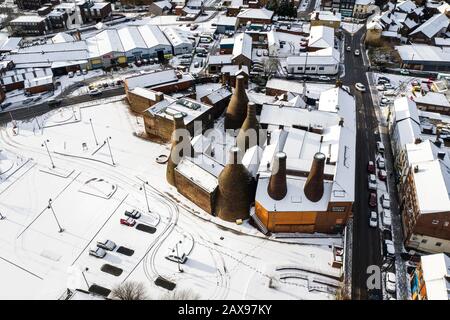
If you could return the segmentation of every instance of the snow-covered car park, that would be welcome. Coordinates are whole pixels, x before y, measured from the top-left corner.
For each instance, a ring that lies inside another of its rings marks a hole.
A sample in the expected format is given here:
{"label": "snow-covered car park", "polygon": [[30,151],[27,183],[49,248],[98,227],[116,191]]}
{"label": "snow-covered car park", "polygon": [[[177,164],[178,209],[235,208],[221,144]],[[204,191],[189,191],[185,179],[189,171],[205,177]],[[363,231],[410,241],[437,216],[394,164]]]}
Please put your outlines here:
{"label": "snow-covered car park", "polygon": [[[109,102],[100,100],[96,106],[91,103],[55,110],[25,122],[9,123],[0,129],[0,173],[0,211],[6,218],[0,221],[0,265],[3,271],[0,275],[0,299],[57,299],[68,289],[87,289],[95,284],[110,290],[127,279],[142,282],[153,298],[157,299],[168,290],[154,284],[161,277],[178,288],[187,288],[205,299],[332,299],[340,285],[341,269],[332,267],[333,257],[332,245],[343,246],[343,238],[286,239],[266,238],[246,222],[241,226],[221,221],[205,213],[184,198],[165,182],[165,166],[156,162],[157,156],[169,153],[169,145],[161,145],[139,138],[143,131],[143,123],[129,112],[127,105],[123,101]],[[98,251],[98,242],[105,244]],[[106,240],[113,242],[116,246],[108,245]],[[132,223],[122,224],[121,219]],[[234,228],[233,233],[225,228]]]}

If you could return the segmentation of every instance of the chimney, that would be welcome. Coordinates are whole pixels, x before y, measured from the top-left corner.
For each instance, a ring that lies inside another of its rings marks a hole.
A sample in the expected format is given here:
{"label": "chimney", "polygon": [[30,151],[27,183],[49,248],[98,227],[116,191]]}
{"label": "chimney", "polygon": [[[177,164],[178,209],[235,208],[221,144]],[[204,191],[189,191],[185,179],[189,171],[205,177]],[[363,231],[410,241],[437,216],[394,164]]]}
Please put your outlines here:
{"label": "chimney", "polygon": [[419,168],[416,164],[416,166],[414,166],[414,173],[418,173],[419,172]]}
{"label": "chimney", "polygon": [[234,222],[239,219],[249,219],[250,203],[250,195],[249,184],[250,176],[247,170],[240,160],[242,157],[242,153],[238,147],[232,147],[230,151],[229,161],[220,174],[218,178],[218,186],[215,211],[218,217],[226,221]]}
{"label": "chimney", "polygon": [[317,10],[315,13],[315,20],[319,20],[319,16],[320,14]]}
{"label": "chimney", "polygon": [[287,193],[286,170],[286,154],[283,152],[276,153],[274,158],[272,172],[269,183],[268,188],[268,193],[271,198],[275,200],[281,200],[285,197]]}
{"label": "chimney", "polygon": [[340,118],[339,122],[339,126],[343,127],[344,122],[344,118]]}
{"label": "chimney", "polygon": [[416,144],[420,144],[422,141],[422,139],[420,138],[416,138],[414,143]]}
{"label": "chimney", "polygon": [[156,103],[161,101],[164,100],[164,94],[161,92],[156,92],[155,95],[155,101]]}
{"label": "chimney", "polygon": [[446,153],[444,152],[438,152],[437,157],[439,158],[437,159],[444,160],[445,156]]}
{"label": "chimney", "polygon": [[314,156],[310,172],[304,187],[304,191],[305,195],[310,201],[314,202],[318,202],[322,198],[324,191],[324,176],[325,156],[323,153],[317,152]]}
{"label": "chimney", "polygon": [[[190,136],[188,132],[184,123],[183,117],[184,116],[180,113],[173,115],[174,123],[174,130],[172,133],[171,145],[171,149],[166,169],[166,178],[169,184],[175,186],[175,168],[181,161],[184,156],[193,156],[193,149],[190,140]],[[189,144],[191,154],[187,155],[184,154],[184,149],[187,149],[182,145]]]}
{"label": "chimney", "polygon": [[[260,127],[258,122],[256,118],[256,104],[250,101],[247,106],[247,116],[239,131],[236,141],[238,147],[244,152],[251,148],[257,144],[259,144],[259,131]],[[252,135],[255,134],[255,136]]]}
{"label": "chimney", "polygon": [[249,101],[245,90],[244,77],[240,75],[236,77],[236,87],[228,105],[225,116],[225,129],[233,129],[235,130],[240,129],[246,117],[246,113],[247,105]]}

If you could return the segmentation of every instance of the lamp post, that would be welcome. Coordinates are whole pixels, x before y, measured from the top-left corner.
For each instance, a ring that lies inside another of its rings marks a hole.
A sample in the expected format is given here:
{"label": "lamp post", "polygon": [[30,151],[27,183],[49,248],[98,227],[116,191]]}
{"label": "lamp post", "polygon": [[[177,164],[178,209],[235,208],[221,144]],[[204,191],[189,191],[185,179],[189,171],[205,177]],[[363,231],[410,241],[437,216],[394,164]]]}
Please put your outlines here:
{"label": "lamp post", "polygon": [[112,153],[110,145],[110,142],[109,142],[111,138],[112,137],[107,137],[105,141],[107,143],[110,155],[112,162],[113,165],[115,165],[115,164]]}
{"label": "lamp post", "polygon": [[47,208],[51,210],[56,221],[59,228],[59,233],[62,233],[64,230],[61,226],[58,220],[52,205],[52,199],[50,198],[48,202],[48,204]]}
{"label": "lamp post", "polygon": [[0,213],[0,220],[2,220],[6,218],[6,216],[3,216],[1,212]]}
{"label": "lamp post", "polygon": [[47,142],[49,142],[48,138],[46,141],[45,139],[42,145],[42,147],[45,147],[46,149],[52,165],[53,170],[55,167],[55,165],[51,156],[50,152],[48,148]]}
{"label": "lamp post", "polygon": [[96,144],[97,145],[98,145],[98,141],[95,133],[91,117],[90,120],[89,118],[91,128]]}
{"label": "lamp post", "polygon": [[180,261],[179,253],[178,248],[178,244],[182,244],[182,241],[181,240],[175,244],[177,257],[178,270],[179,272],[183,272],[185,271],[181,268]]}
{"label": "lamp post", "polygon": [[143,190],[144,192],[146,202],[148,211],[150,213],[151,211],[149,205],[148,198],[146,190],[145,185],[148,185],[148,182],[146,181],[144,182],[142,187],[140,187],[140,190]]}
{"label": "lamp post", "polygon": [[90,269],[86,267],[82,272],[81,272],[85,282],[87,286],[89,292],[89,289],[90,287],[86,277],[84,273],[85,272],[86,272]]}

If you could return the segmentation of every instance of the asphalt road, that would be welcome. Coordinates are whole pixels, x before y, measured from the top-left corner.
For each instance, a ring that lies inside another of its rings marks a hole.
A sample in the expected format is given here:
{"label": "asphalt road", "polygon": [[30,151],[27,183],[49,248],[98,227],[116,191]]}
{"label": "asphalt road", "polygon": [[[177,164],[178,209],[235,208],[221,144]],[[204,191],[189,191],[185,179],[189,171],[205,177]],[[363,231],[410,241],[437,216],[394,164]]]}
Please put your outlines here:
{"label": "asphalt road", "polygon": [[[381,259],[380,236],[379,229],[369,227],[369,216],[371,210],[368,205],[369,192],[368,191],[368,183],[367,164],[369,160],[375,160],[376,146],[376,142],[379,138],[378,131],[378,123],[370,94],[369,87],[366,75],[367,67],[364,65],[362,57],[353,55],[356,48],[362,50],[360,47],[361,36],[365,33],[363,28],[352,37],[345,31],[345,47],[351,43],[352,51],[350,52],[345,51],[345,75],[342,80],[344,85],[349,86],[356,99],[356,105],[357,113],[356,117],[357,127],[356,152],[355,194],[353,226],[352,279],[352,299],[368,299],[367,284],[366,286],[368,276],[367,271],[368,266],[373,265],[381,266],[382,259]],[[354,84],[358,82],[365,84],[367,91],[364,93],[355,90]]]}

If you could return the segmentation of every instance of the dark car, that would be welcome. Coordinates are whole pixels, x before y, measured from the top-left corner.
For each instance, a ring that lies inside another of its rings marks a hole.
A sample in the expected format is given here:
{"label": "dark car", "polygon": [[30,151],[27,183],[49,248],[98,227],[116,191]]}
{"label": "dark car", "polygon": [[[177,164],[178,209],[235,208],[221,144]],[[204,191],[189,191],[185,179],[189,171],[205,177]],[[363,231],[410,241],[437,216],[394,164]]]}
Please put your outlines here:
{"label": "dark car", "polygon": [[0,110],[6,109],[7,107],[11,106],[12,103],[10,102],[6,102],[0,105]]}
{"label": "dark car", "polygon": [[370,192],[369,197],[369,205],[372,207],[376,207],[377,205],[377,196],[375,192]]}
{"label": "dark car", "polygon": [[374,174],[375,172],[375,166],[373,161],[369,161],[367,167],[368,174],[369,173]]}
{"label": "dark car", "polygon": [[127,226],[132,227],[136,224],[136,220],[135,220],[131,218],[126,219],[122,218],[120,220],[120,224]]}
{"label": "dark car", "polygon": [[141,213],[140,212],[136,210],[132,210],[130,211],[126,210],[125,212],[125,216],[126,216],[133,219],[139,219],[141,217]]}
{"label": "dark car", "polygon": [[62,102],[63,101],[58,99],[56,100],[50,100],[47,102],[48,106],[52,108],[60,106]]}

